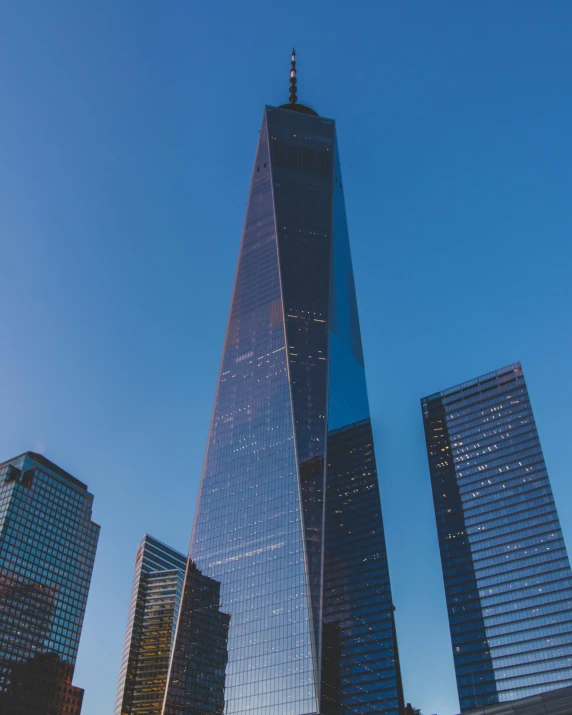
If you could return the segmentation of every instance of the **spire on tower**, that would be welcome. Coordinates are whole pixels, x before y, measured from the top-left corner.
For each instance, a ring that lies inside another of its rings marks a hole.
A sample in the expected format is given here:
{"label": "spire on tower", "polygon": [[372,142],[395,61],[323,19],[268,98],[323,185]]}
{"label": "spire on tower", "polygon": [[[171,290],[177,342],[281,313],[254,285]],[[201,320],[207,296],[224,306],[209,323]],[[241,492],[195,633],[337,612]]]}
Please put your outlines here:
{"label": "spire on tower", "polygon": [[286,109],[295,111],[299,113],[314,115],[318,116],[316,112],[306,105],[297,103],[297,90],[296,63],[296,53],[293,47],[291,58],[290,85],[289,102],[279,106],[280,109]]}
{"label": "spire on tower", "polygon": [[292,50],[291,64],[290,79],[290,92],[289,101],[291,105],[296,104],[297,100],[297,89],[296,66],[296,55],[294,47]]}

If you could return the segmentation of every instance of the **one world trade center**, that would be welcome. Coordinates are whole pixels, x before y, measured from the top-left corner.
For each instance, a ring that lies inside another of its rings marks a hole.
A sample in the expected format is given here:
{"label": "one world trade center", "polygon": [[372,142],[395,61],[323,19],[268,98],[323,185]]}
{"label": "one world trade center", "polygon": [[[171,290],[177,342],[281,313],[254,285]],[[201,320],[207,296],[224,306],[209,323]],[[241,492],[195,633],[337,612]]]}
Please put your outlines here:
{"label": "one world trade center", "polygon": [[293,53],[289,102],[279,107],[265,106],[253,170],[231,306],[191,541],[188,565],[162,715],[365,715],[382,713],[397,715],[403,711],[403,698],[376,466],[335,123],[296,101],[296,65]]}

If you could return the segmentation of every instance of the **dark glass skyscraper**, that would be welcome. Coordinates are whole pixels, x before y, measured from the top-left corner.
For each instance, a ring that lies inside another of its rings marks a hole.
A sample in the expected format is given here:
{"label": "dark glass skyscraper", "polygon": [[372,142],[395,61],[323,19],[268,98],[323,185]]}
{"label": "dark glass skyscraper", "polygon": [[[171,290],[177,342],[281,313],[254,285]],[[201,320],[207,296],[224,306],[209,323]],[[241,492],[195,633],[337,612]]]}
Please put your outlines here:
{"label": "dark glass skyscraper", "polygon": [[130,604],[114,715],[160,715],[163,704],[169,663],[175,632],[187,562],[187,558],[177,551],[146,534],[139,545],[135,562],[135,571]]}
{"label": "dark glass skyscraper", "polygon": [[79,715],[84,691],[71,685],[100,528],[91,521],[93,497],[84,484],[39,454],[27,452],[0,465],[0,712],[4,715],[47,715]]}
{"label": "dark glass skyscraper", "polygon": [[[229,617],[228,641],[217,640],[227,651],[223,699],[194,708],[181,705],[180,692],[191,690],[194,659],[184,644],[188,633],[181,615],[164,713],[281,715],[397,713],[402,701],[390,586],[339,157],[334,122],[297,103],[294,62],[290,105],[265,108],[256,152],[235,283],[189,556],[203,575],[220,583],[220,610]],[[193,590],[186,588],[181,614]]]}
{"label": "dark glass skyscraper", "polygon": [[572,684],[572,576],[522,369],[518,363],[422,399],[422,408],[461,710],[532,696]]}

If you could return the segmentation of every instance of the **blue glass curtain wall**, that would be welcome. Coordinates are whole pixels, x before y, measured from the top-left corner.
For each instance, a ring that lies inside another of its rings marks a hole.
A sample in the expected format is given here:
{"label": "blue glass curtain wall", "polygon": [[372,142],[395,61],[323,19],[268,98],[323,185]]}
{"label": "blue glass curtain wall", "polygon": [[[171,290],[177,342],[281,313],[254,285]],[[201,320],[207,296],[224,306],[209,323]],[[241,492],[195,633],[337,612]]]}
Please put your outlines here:
{"label": "blue glass curtain wall", "polygon": [[461,710],[466,711],[474,707],[521,698],[572,684],[572,576],[522,369],[518,363],[421,400],[424,422]]}
{"label": "blue glass curtain wall", "polygon": [[[220,584],[219,612],[228,615],[227,663],[224,672],[224,702],[204,704],[201,713],[296,715],[397,714],[401,702],[390,588],[358,320],[334,121],[282,108],[266,107],[259,136],[235,285],[189,556],[203,575]],[[184,669],[193,668],[180,620],[164,713],[168,715]],[[186,586],[180,613],[193,591]]]}

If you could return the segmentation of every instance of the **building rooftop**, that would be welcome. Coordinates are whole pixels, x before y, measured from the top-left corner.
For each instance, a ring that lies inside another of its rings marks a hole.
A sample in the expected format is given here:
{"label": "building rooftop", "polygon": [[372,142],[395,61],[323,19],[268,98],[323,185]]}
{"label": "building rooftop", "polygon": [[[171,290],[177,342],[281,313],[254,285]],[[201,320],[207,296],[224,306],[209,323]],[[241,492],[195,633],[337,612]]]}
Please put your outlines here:
{"label": "building rooftop", "polygon": [[28,457],[39,464],[43,466],[79,487],[86,490],[88,489],[87,485],[70,474],[41,454],[30,451],[28,451],[1,463],[0,462],[0,467],[12,463],[18,459]]}
{"label": "building rooftop", "polygon": [[516,362],[507,366],[472,379],[441,391],[432,394],[421,399],[422,403],[426,403],[444,396],[459,392],[508,373],[515,372],[522,369],[520,362]]}

